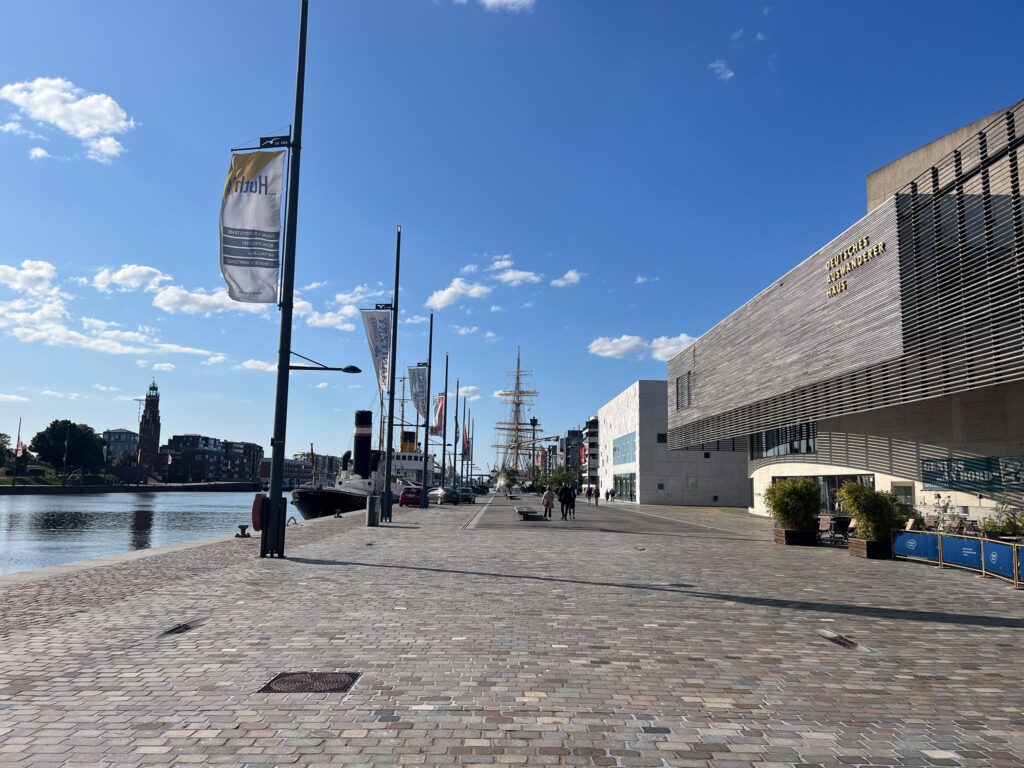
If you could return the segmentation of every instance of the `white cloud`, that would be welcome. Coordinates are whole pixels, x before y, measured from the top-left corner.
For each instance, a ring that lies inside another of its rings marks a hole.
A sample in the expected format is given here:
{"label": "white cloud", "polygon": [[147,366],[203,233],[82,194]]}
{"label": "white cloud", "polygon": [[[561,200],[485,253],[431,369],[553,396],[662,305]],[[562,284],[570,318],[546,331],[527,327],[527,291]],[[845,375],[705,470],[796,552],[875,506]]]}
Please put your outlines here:
{"label": "white cloud", "polygon": [[50,153],[41,147],[34,147],[28,151],[28,155],[30,159],[35,160],[49,158],[51,157]]}
{"label": "white cloud", "polygon": [[731,35],[730,38],[731,41],[738,41],[742,36],[744,31],[743,28],[740,28]]}
{"label": "white cloud", "polygon": [[492,393],[492,397],[496,398],[497,399],[503,399],[504,395],[504,390],[497,390]]}
{"label": "white cloud", "polygon": [[603,357],[621,358],[634,356],[642,358],[648,355],[655,359],[663,362],[668,360],[693,342],[694,338],[684,333],[674,337],[660,336],[647,343],[642,337],[633,335],[623,335],[615,339],[604,337],[596,339],[589,344],[588,351],[592,354]]}
{"label": "white cloud", "polygon": [[533,303],[531,302],[526,302],[520,306],[521,309],[528,309],[533,307]]}
{"label": "white cloud", "polygon": [[224,362],[228,359],[226,355],[222,354],[217,354],[212,356],[211,356],[205,361],[203,361],[202,365],[213,365],[218,364]]}
{"label": "white cloud", "polygon": [[78,400],[83,396],[78,393],[69,393],[67,394],[50,390],[44,390],[40,393],[46,396],[64,399]]}
{"label": "white cloud", "polygon": [[154,351],[176,354],[190,354],[195,355],[208,356],[212,354],[209,350],[205,350],[200,348],[189,347],[176,344],[153,342]]}
{"label": "white cloud", "polygon": [[768,15],[770,14],[773,9],[773,7],[769,6],[765,6],[762,11],[763,15],[767,16]]}
{"label": "white cloud", "polygon": [[346,386],[347,389],[361,389],[363,385],[359,384],[351,384]]}
{"label": "white cloud", "polygon": [[642,284],[648,282],[650,278],[645,276],[637,275],[635,279],[635,284]]}
{"label": "white cloud", "polygon": [[478,386],[470,385],[459,387],[459,397],[468,401],[473,402],[481,399]]}
{"label": "white cloud", "polygon": [[485,334],[485,339],[489,342],[493,342],[500,341],[501,337],[497,336],[494,332],[488,331]]}
{"label": "white cloud", "polygon": [[759,32],[756,35],[755,39],[758,41],[765,41],[766,37],[763,33]]}
{"label": "white cloud", "polygon": [[486,269],[489,271],[503,270],[512,267],[514,263],[509,254],[505,254],[507,255],[495,256],[491,264]]}
{"label": "white cloud", "polygon": [[314,282],[307,285],[300,289],[304,291],[309,290],[313,290],[327,285],[326,281],[320,281],[318,282]]}
{"label": "white cloud", "polygon": [[402,320],[403,323],[412,324],[419,324],[429,322],[429,317],[425,316],[413,315]]}
{"label": "white cloud", "polygon": [[140,360],[136,360],[136,365],[141,368],[144,368],[148,366],[148,361],[144,359],[138,359]]}
{"label": "white cloud", "polygon": [[489,308],[491,312],[499,312],[503,311],[503,308],[499,305],[493,305]]}
{"label": "white cloud", "polygon": [[5,402],[29,402],[28,398],[17,395],[10,394],[0,393],[0,403]]}
{"label": "white cloud", "polygon": [[44,138],[39,135],[27,129],[17,120],[13,120],[0,125],[0,133],[6,133],[14,135],[20,135],[27,136],[34,139],[39,139]]}
{"label": "white cloud", "polygon": [[94,318],[86,317],[81,320],[83,326],[86,330],[97,331],[101,331],[113,327],[117,327],[119,324],[115,322],[102,320]]}
{"label": "white cloud", "polygon": [[4,284],[19,292],[37,296],[52,294],[57,290],[50,283],[56,276],[56,270],[50,262],[41,261],[23,260],[20,269],[7,265],[0,264],[0,284]]}
{"label": "white cloud", "polygon": [[572,285],[578,284],[585,273],[582,273],[574,269],[569,269],[562,278],[558,278],[551,281],[550,285],[557,287],[566,287]]}
{"label": "white cloud", "polygon": [[453,327],[458,335],[467,335],[475,333],[479,330],[477,326],[470,327],[455,325]]}
{"label": "white cloud", "polygon": [[597,338],[589,344],[588,351],[592,354],[603,357],[621,358],[636,355],[641,355],[647,351],[647,344],[640,336],[623,335],[615,339],[604,337]]}
{"label": "white cloud", "polygon": [[727,81],[733,77],[735,73],[729,68],[725,59],[719,59],[712,62],[707,67],[712,70],[717,78],[723,81]]}
{"label": "white cloud", "polygon": [[90,159],[106,163],[123,152],[123,146],[113,137],[131,130],[137,125],[111,96],[103,94],[87,94],[68,80],[61,78],[49,78],[39,77],[32,81],[8,84],[0,88],[0,100],[6,100],[19,108],[20,114],[38,122],[55,126],[66,134],[82,141]]}
{"label": "white cloud", "polygon": [[514,269],[507,269],[494,276],[496,279],[508,285],[513,288],[526,283],[536,283],[541,281],[541,277],[537,273],[530,271]]}
{"label": "white cloud", "polygon": [[460,278],[454,278],[447,288],[441,289],[433,292],[424,304],[429,308],[439,310],[454,303],[463,297],[474,298],[480,298],[489,294],[493,288],[479,284],[470,283]]}
{"label": "white cloud", "polygon": [[170,363],[159,363],[152,366],[152,370],[157,371],[170,371],[175,370],[176,366]]}
{"label": "white cloud", "polygon": [[502,11],[515,12],[528,11],[532,10],[535,0],[480,0],[480,3],[489,11]]}
{"label": "white cloud", "polygon": [[170,276],[153,267],[131,264],[133,265],[122,265],[120,269],[112,271],[108,268],[101,269],[94,277],[92,283],[94,287],[102,292],[110,292],[113,285],[121,292],[135,291],[141,288],[148,292],[155,292],[160,290],[160,283],[172,280]]}
{"label": "white cloud", "polygon": [[460,274],[472,274],[478,272],[478,266],[475,264],[468,264],[460,269]]}
{"label": "white cloud", "polygon": [[674,337],[669,337],[663,336],[655,338],[650,342],[649,347],[653,358],[660,361],[667,361],[694,342],[694,338],[684,333]]}
{"label": "white cloud", "polygon": [[269,372],[277,371],[277,364],[272,362],[267,362],[258,360],[250,359],[234,367],[236,369],[253,370]]}
{"label": "white cloud", "polygon": [[316,388],[321,389],[327,388],[329,386],[327,382],[321,382],[316,385]]}
{"label": "white cloud", "polygon": [[293,306],[293,312],[296,317],[304,317],[307,325],[311,327],[330,328],[345,331],[351,331],[355,329],[355,324],[349,319],[359,312],[354,305],[343,306],[339,311],[322,313],[313,309],[310,303],[301,299],[295,299]]}
{"label": "white cloud", "polygon": [[235,311],[253,313],[265,313],[270,305],[232,301],[229,296],[226,289],[222,288],[208,294],[201,290],[190,292],[178,286],[166,286],[156,291],[152,305],[168,313],[199,314],[209,315],[229,311]]}
{"label": "white cloud", "polygon": [[340,305],[353,305],[361,303],[370,298],[374,298],[390,296],[390,290],[386,288],[371,288],[366,284],[360,284],[350,292],[335,294],[334,301]]}
{"label": "white cloud", "polygon": [[118,391],[119,389],[118,387],[99,384],[94,384],[93,387],[98,390],[106,392],[113,391]]}

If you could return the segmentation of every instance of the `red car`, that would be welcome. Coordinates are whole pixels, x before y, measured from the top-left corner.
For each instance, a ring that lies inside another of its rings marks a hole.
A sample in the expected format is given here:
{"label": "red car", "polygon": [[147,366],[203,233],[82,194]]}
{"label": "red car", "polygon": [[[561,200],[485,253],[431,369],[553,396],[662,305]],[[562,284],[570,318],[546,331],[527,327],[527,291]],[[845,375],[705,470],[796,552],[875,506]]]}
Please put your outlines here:
{"label": "red car", "polygon": [[401,507],[406,505],[413,506],[420,506],[421,498],[421,487],[410,486],[404,488],[399,495],[398,504]]}

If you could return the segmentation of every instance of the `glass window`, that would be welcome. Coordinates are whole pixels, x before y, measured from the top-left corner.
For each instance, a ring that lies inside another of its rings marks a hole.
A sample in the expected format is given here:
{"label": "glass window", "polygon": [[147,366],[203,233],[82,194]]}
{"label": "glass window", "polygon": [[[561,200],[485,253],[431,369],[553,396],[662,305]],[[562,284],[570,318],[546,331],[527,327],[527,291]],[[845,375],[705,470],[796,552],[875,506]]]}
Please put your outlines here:
{"label": "glass window", "polygon": [[667,433],[657,433],[657,442],[660,443],[667,443]]}
{"label": "glass window", "polygon": [[636,433],[633,432],[622,436],[613,440],[613,464],[619,464],[630,463],[636,461]]}
{"label": "glass window", "polygon": [[691,403],[691,373],[689,370],[685,375],[677,377],[676,382],[676,410],[689,407]]}

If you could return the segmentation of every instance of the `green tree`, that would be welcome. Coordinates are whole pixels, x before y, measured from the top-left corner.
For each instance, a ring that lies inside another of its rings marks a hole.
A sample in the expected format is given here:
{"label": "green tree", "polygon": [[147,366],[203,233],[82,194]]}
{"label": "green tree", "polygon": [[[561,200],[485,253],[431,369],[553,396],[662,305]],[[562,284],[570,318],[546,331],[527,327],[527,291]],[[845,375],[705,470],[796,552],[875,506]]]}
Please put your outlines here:
{"label": "green tree", "polygon": [[11,446],[11,439],[9,435],[5,433],[0,433],[0,466],[3,466],[14,457],[14,451]]}
{"label": "green tree", "polygon": [[34,436],[29,447],[37,453],[40,459],[61,472],[66,465],[68,470],[74,468],[92,473],[104,466],[103,451],[105,440],[86,424],[74,424],[67,420],[55,420],[46,428]]}

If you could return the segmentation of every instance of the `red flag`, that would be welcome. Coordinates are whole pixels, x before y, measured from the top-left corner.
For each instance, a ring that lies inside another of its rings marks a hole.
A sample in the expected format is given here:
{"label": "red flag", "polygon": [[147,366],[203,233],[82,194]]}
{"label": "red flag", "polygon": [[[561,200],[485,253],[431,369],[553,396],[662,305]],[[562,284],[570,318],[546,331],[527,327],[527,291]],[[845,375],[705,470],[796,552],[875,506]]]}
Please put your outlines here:
{"label": "red flag", "polygon": [[23,453],[23,446],[22,442],[18,439],[16,450],[16,457],[21,457]]}
{"label": "red flag", "polygon": [[470,441],[468,433],[467,425],[463,423],[462,451],[463,458],[468,458],[470,450]]}

